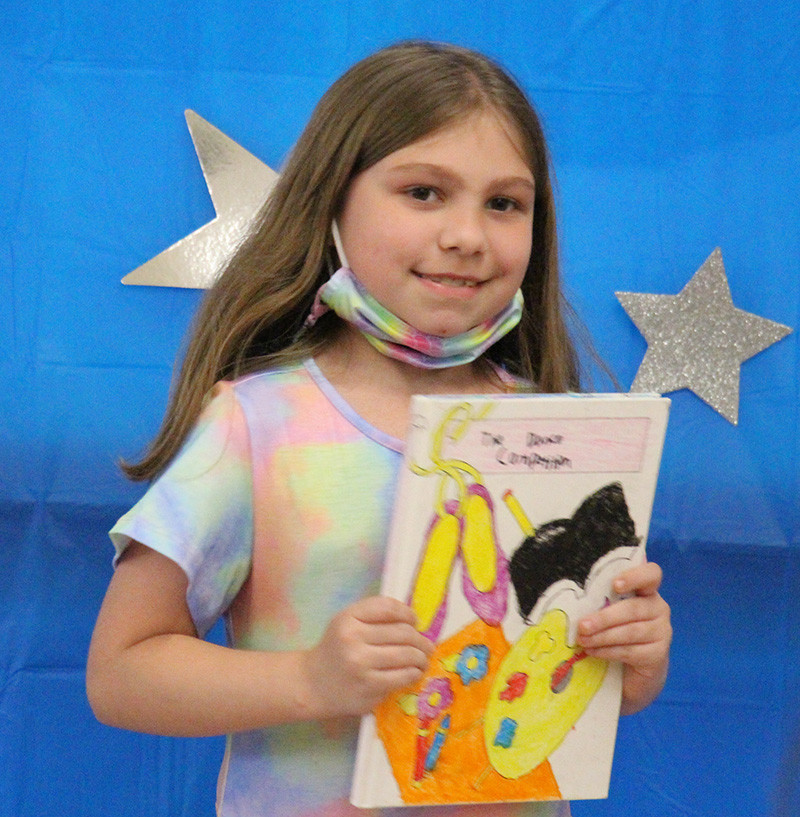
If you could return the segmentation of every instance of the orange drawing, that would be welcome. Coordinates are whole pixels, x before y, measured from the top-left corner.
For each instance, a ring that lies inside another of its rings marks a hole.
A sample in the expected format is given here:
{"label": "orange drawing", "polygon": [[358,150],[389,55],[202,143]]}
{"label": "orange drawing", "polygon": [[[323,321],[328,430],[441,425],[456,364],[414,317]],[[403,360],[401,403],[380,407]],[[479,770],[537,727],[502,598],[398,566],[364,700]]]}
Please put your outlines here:
{"label": "orange drawing", "polygon": [[[484,738],[484,715],[487,710],[495,674],[509,652],[509,645],[500,628],[490,626],[478,619],[438,645],[426,676],[413,687],[395,694],[382,703],[375,713],[378,734],[384,745],[404,802],[411,804],[560,799],[561,795],[555,778],[546,760],[523,776],[510,780],[497,771],[491,762]],[[429,769],[419,765],[419,758],[430,753],[431,748],[435,750],[436,762]],[[486,647],[485,665],[480,650],[468,650],[474,646]],[[453,691],[451,696],[440,692],[446,685]]]}

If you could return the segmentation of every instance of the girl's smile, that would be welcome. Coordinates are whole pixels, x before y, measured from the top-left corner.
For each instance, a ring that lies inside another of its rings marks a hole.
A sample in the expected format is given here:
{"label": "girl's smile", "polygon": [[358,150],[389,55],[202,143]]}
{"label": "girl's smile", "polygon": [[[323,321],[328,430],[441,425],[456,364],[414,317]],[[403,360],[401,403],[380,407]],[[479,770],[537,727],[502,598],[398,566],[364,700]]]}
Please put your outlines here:
{"label": "girl's smile", "polygon": [[[482,285],[480,281],[469,278],[452,275],[430,275],[413,270],[413,274],[423,282],[435,287],[450,289],[475,289]],[[464,293],[464,297],[470,297],[470,293]]]}
{"label": "girl's smile", "polygon": [[523,281],[530,257],[535,186],[533,176],[520,148],[515,130],[497,111],[480,111],[390,154],[351,181],[339,222],[342,240],[349,265],[374,298],[393,313],[422,332],[447,337],[467,331],[504,310]]}

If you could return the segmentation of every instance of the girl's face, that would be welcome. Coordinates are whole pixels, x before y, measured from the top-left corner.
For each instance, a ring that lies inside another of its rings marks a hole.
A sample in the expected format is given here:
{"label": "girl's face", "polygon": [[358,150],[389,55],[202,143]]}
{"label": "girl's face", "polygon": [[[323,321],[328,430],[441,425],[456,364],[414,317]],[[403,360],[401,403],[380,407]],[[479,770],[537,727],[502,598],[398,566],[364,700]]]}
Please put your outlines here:
{"label": "girl's face", "polygon": [[342,243],[351,269],[375,299],[400,318],[424,333],[447,337],[467,331],[497,314],[508,304],[524,279],[531,251],[535,180],[520,148],[516,130],[495,111],[480,111],[390,154],[352,179],[339,220]]}

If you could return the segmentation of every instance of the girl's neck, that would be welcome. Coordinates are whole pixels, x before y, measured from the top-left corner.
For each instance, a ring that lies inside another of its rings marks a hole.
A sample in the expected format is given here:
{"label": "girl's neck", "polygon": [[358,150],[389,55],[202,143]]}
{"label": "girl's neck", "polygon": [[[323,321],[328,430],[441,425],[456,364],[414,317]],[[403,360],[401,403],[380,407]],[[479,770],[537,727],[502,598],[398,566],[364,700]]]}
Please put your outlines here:
{"label": "girl's neck", "polygon": [[399,438],[404,437],[407,428],[410,398],[414,394],[498,393],[504,391],[503,383],[491,368],[480,362],[444,369],[422,369],[385,356],[369,344],[357,329],[344,325],[336,338],[315,360],[323,373],[340,394],[361,417],[380,430]]}

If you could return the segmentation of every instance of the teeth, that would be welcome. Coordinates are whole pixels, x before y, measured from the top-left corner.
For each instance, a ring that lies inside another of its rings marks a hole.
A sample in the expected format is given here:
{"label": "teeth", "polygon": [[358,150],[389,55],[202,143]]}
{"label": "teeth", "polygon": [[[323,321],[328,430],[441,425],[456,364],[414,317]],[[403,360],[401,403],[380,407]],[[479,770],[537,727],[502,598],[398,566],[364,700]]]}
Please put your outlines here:
{"label": "teeth", "polygon": [[456,278],[445,276],[421,275],[425,279],[438,284],[454,287],[466,287],[473,288],[477,286],[477,282],[464,279]]}

